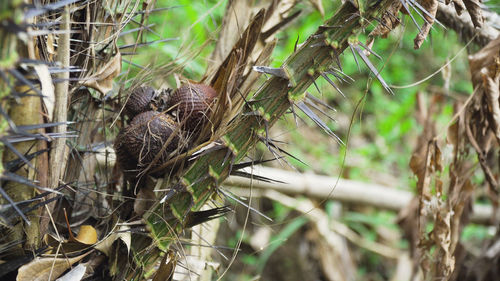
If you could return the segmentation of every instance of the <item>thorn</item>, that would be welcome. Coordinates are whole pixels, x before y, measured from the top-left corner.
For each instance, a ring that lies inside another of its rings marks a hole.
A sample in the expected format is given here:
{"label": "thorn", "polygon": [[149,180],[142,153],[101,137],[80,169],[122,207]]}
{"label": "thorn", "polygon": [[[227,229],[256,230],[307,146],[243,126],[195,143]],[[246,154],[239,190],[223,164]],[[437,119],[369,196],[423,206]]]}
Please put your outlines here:
{"label": "thorn", "polygon": [[147,42],[143,43],[135,44],[137,43],[119,46],[120,51],[122,49],[134,47],[136,48],[139,47],[151,45],[157,43],[166,42],[170,41],[179,40],[179,38],[177,37],[175,38],[168,38],[157,40]]}
{"label": "thorn", "polygon": [[12,74],[17,80],[23,83],[30,88],[29,89],[28,91],[31,90],[35,91],[38,95],[43,96],[43,95],[40,90],[36,88],[34,84],[22,75],[18,70],[14,69],[11,69],[7,71]]}
{"label": "thorn", "polygon": [[324,115],[329,119],[333,121],[333,122],[337,122],[336,120],[324,111],[317,105],[311,100],[307,98],[306,97],[305,102]]}
{"label": "thorn", "polygon": [[344,94],[336,84],[324,73],[321,73],[321,76],[331,84],[345,99],[347,97]]}
{"label": "thorn", "polygon": [[354,50],[355,48],[358,54],[370,70],[376,77],[382,85],[386,91],[387,91],[393,95],[394,95],[393,91],[391,89],[385,81],[381,76],[377,69],[375,68],[371,62],[358,45],[354,45]]}
{"label": "thorn", "polygon": [[156,24],[148,24],[150,25],[143,26],[136,28],[131,29],[126,31],[121,32],[119,35],[120,37],[134,32],[146,29],[148,30]]}
{"label": "thorn", "polygon": [[178,8],[184,7],[186,5],[176,5],[178,6],[167,7],[157,8],[149,10],[144,10],[136,11],[133,16],[140,15],[144,14],[149,13],[147,14],[151,13],[161,11],[173,9]]}
{"label": "thorn", "polygon": [[303,112],[317,125],[322,129],[331,137],[337,140],[338,144],[345,145],[343,141],[335,134],[331,131],[329,127],[314,113],[304,102],[300,101],[300,102],[296,103],[297,107]]}
{"label": "thorn", "polygon": [[446,26],[445,26],[433,16],[424,8],[417,2],[416,1],[410,0],[414,5],[415,5],[423,12],[437,23],[443,28],[446,30],[447,29]]}
{"label": "thorn", "polygon": [[42,6],[34,5],[34,8],[33,6],[24,13],[24,20],[37,16],[41,15],[49,11],[51,11],[59,9],[67,5],[69,5],[77,2],[81,0],[62,0],[54,3],[50,3]]}
{"label": "thorn", "polygon": [[319,94],[321,94],[321,92],[316,82],[315,83],[315,79],[312,77],[310,77],[315,87]]}
{"label": "thorn", "polygon": [[306,92],[306,97],[307,97],[314,101],[315,102],[320,104],[335,112],[337,111],[337,110],[325,102],[324,102],[308,92]]}
{"label": "thorn", "polygon": [[4,143],[4,145],[8,148],[24,162],[25,162],[27,166],[35,170],[36,170],[35,168],[25,156],[21,153],[5,138],[0,138],[0,142]]}
{"label": "thorn", "polygon": [[378,59],[383,61],[383,60],[380,56],[365,45],[361,42],[358,42],[358,44],[359,44],[366,50],[370,53],[377,57]]}
{"label": "thorn", "polygon": [[225,190],[221,188],[217,189],[225,196],[228,197],[233,200],[254,212],[268,220],[272,222],[274,221],[272,219],[261,212],[252,207],[240,200],[235,196],[232,195],[229,191],[225,191]]}
{"label": "thorn", "polygon": [[294,105],[292,103],[292,106],[290,108],[292,114],[294,118],[295,123],[297,128],[299,127],[297,117],[297,115],[295,111]]}
{"label": "thorn", "polygon": [[136,67],[141,69],[143,70],[147,69],[146,68],[138,64],[132,62],[128,60],[122,58],[122,62],[124,62]]}
{"label": "thorn", "polygon": [[21,217],[29,226],[31,224],[29,220],[19,208],[16,204],[3,189],[1,185],[0,188],[0,193],[9,203]]}
{"label": "thorn", "polygon": [[285,79],[289,80],[289,76],[288,75],[283,68],[274,68],[263,66],[253,66],[253,70],[260,73],[264,73],[279,77]]}
{"label": "thorn", "polygon": [[413,22],[416,26],[418,28],[419,32],[422,32],[421,27],[420,27],[411,13],[407,4],[406,0],[399,0],[402,4],[404,8],[408,14],[411,18]]}
{"label": "thorn", "polygon": [[357,66],[359,72],[361,72],[360,66],[356,56],[352,45],[350,44],[349,43],[349,47],[351,51]]}
{"label": "thorn", "polygon": [[[276,158],[271,158],[273,159],[261,160],[254,160],[237,164],[236,163],[233,167],[233,170],[238,170],[253,166],[277,160]],[[281,155],[280,157],[282,157]]]}
{"label": "thorn", "polygon": [[[333,67],[329,69],[331,70],[326,71],[326,72],[335,76],[348,83],[351,83],[355,81],[354,79],[342,71]],[[351,81],[350,82],[344,79],[343,77],[347,78]],[[337,74],[341,74],[343,76],[341,76]]]}
{"label": "thorn", "polygon": [[270,178],[257,175],[253,175],[253,174],[242,171],[234,171],[230,174],[232,175],[259,181],[261,181],[269,183],[276,183],[287,184],[286,182],[278,181],[280,180],[275,180]]}
{"label": "thorn", "polygon": [[297,35],[297,38],[294,45],[294,52],[296,52],[300,36],[301,35]]}

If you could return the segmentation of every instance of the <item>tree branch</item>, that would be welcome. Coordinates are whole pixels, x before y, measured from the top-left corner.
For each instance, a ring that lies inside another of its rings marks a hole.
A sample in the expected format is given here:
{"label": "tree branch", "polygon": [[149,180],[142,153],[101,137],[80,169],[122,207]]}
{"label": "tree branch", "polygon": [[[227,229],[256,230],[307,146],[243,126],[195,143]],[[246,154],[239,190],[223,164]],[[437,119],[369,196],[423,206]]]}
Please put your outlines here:
{"label": "tree branch", "polygon": [[498,14],[484,10],[482,11],[485,18],[485,21],[481,29],[476,29],[473,25],[469,14],[464,12],[461,16],[457,16],[455,9],[450,5],[446,5],[442,3],[439,3],[436,18],[439,21],[448,28],[453,29],[460,37],[463,42],[467,42],[475,36],[474,43],[481,47],[485,46],[486,44],[500,35],[500,31],[496,27],[500,27],[500,17]]}

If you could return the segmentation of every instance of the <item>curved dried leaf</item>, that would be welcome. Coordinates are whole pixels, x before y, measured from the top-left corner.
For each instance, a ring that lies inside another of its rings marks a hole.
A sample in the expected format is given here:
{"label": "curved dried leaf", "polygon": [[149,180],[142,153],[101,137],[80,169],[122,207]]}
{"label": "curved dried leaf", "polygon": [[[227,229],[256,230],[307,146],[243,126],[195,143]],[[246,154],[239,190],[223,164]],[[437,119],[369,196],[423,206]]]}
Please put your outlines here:
{"label": "curved dried leaf", "polygon": [[222,62],[225,57],[229,54],[232,49],[234,44],[238,41],[240,32],[234,32],[242,28],[249,22],[251,15],[251,6],[250,1],[230,1],[227,6],[219,33],[220,34],[210,60],[214,63],[209,64],[207,71],[207,73],[211,73],[215,71],[218,64]]}
{"label": "curved dried leaf", "polygon": [[113,243],[118,239],[118,235],[115,233],[113,233],[109,235],[102,240],[97,243],[94,247],[97,250],[103,253],[107,256],[110,257],[111,252]]}
{"label": "curved dried leaf", "polygon": [[46,109],[46,113],[49,117],[49,122],[53,120],[54,109],[55,105],[55,90],[51,75],[48,66],[45,64],[35,64],[34,68],[39,78],[41,85],[41,89],[43,96],[42,100],[44,105]]}
{"label": "curved dried leaf", "polygon": [[[398,26],[401,22],[399,18],[398,19],[398,14],[403,4],[399,1],[393,1],[392,3],[383,14],[378,25],[376,27],[369,35],[369,40],[379,36],[386,37],[388,33]],[[367,42],[367,46],[371,44]]]}
{"label": "curved dried leaf", "polygon": [[463,0],[464,3],[475,27],[481,27],[483,23],[482,11],[480,5],[482,1],[480,0]]}
{"label": "curved dried leaf", "polygon": [[94,246],[94,248],[102,252],[107,256],[109,257],[111,253],[113,243],[118,239],[121,239],[126,246],[129,253],[131,245],[131,237],[130,228],[124,225],[119,228],[119,232],[118,233],[114,232],[102,240],[98,242],[99,243]]}
{"label": "curved dried leaf", "polygon": [[119,231],[118,235],[119,237],[123,242],[126,246],[129,253],[130,252],[131,244],[131,236],[130,227],[124,225],[119,228],[120,233]]}
{"label": "curved dried leaf", "polygon": [[309,0],[313,6],[314,6],[316,10],[318,10],[319,13],[320,11],[321,16],[324,16],[324,9],[322,3],[322,1],[320,0]]}
{"label": "curved dried leaf", "polygon": [[169,251],[163,258],[158,269],[153,278],[152,281],[169,281],[173,278],[176,265],[177,262],[174,251]]}
{"label": "curved dried leaf", "polygon": [[486,95],[486,99],[488,103],[492,119],[491,128],[497,139],[500,140],[500,101],[499,103],[500,95],[500,57],[497,56],[495,60],[496,60],[495,65],[491,66],[489,70],[485,68],[481,69],[481,73],[483,77],[483,85]]}
{"label": "curved dried leaf", "polygon": [[[453,0],[453,3],[455,8],[456,14],[460,16],[463,12],[466,9],[464,4],[462,0]],[[448,0],[446,4],[448,4],[449,0]]]}
{"label": "curved dried leaf", "polygon": [[82,225],[78,234],[75,238],[75,241],[88,245],[96,244],[97,240],[97,234],[96,229],[89,225]]}
{"label": "curved dried leaf", "polygon": [[495,58],[499,57],[500,53],[500,36],[494,40],[489,43],[483,48],[478,52],[474,54],[469,56],[470,73],[472,74],[472,80],[474,87],[481,85],[483,81],[482,78],[481,69],[493,65],[495,62]]}
{"label": "curved dried leaf", "polygon": [[87,79],[82,83],[85,86],[98,90],[101,94],[105,94],[112,89],[112,85],[113,79],[119,75],[121,71],[121,54],[118,52],[108,63],[101,68],[98,72]]}
{"label": "curved dried leaf", "polygon": [[89,254],[87,253],[73,258],[65,259],[67,258],[36,258],[32,261],[30,263],[26,264],[19,268],[17,277],[16,281],[41,281],[54,280],[67,270],[74,264],[79,261],[83,258]]}
{"label": "curved dried leaf", "polygon": [[417,1],[421,4],[421,6],[428,12],[423,15],[426,21],[425,22],[422,27],[420,31],[414,40],[414,47],[415,49],[419,49],[426,38],[434,22],[438,6],[438,1],[436,0],[419,0],[421,1]]}

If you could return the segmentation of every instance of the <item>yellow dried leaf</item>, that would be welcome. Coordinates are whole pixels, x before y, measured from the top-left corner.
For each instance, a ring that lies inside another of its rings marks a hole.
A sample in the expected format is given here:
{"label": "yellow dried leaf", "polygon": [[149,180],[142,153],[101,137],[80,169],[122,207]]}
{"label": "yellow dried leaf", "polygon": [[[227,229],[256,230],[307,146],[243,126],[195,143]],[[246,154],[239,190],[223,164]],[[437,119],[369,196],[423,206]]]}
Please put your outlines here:
{"label": "yellow dried leaf", "polygon": [[78,234],[75,238],[75,241],[79,242],[83,244],[90,245],[95,244],[97,241],[97,233],[95,229],[92,226],[88,225],[82,225]]}

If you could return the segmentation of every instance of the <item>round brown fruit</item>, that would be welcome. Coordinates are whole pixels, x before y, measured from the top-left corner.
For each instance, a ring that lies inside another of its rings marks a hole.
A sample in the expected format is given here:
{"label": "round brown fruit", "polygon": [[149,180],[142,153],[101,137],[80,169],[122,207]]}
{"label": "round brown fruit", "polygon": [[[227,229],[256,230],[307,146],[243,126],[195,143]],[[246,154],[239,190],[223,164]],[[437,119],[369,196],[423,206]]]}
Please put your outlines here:
{"label": "round brown fruit", "polygon": [[114,147],[117,163],[118,161],[119,166],[126,176],[132,176],[136,174],[137,166],[137,161],[131,154],[127,148],[127,143],[126,143],[128,131],[127,132],[127,127],[121,130],[117,136],[114,143]]}
{"label": "round brown fruit", "polygon": [[130,95],[125,106],[125,111],[127,115],[131,118],[133,118],[137,115],[141,113],[146,111],[151,110],[150,104],[154,96],[155,91],[152,87],[146,86],[142,86],[135,89]]}
{"label": "round brown fruit", "polygon": [[[136,170],[148,166],[162,150],[163,147],[166,146],[156,162],[156,166],[164,162],[169,158],[170,154],[178,148],[180,141],[180,130],[176,130],[177,125],[173,119],[165,114],[154,111],[146,111],[135,116],[130,125],[123,130],[123,133],[120,133],[115,143],[115,149],[117,149],[117,158],[123,168],[130,167],[135,162]],[[177,133],[172,138],[171,135],[175,132]],[[128,157],[124,156],[126,153]]]}
{"label": "round brown fruit", "polygon": [[216,91],[212,87],[202,84],[195,84],[189,83],[182,86],[173,92],[170,98],[170,105],[175,108],[179,120],[183,125],[184,129],[192,134],[194,132],[200,131],[203,125],[207,122],[211,112],[211,107],[217,95]]}

